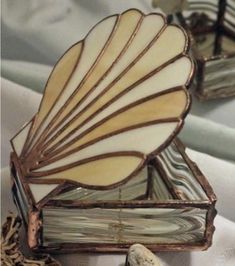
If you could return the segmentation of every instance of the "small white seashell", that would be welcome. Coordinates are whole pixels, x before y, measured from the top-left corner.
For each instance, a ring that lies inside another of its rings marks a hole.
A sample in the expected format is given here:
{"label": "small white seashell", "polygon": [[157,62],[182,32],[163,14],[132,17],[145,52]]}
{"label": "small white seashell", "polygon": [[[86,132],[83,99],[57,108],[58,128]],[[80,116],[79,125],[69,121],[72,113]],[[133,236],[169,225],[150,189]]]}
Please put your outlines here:
{"label": "small white seashell", "polygon": [[126,266],[161,266],[159,259],[148,249],[147,248],[140,244],[133,244],[129,249],[127,256],[126,262]]}

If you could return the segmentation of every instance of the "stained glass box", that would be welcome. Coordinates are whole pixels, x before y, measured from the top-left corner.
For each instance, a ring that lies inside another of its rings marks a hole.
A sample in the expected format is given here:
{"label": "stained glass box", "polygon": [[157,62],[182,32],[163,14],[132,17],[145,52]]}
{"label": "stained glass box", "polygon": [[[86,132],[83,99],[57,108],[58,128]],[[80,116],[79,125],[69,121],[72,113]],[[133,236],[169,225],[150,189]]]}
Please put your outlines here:
{"label": "stained glass box", "polygon": [[188,54],[189,48],[189,39],[186,33],[179,25],[167,24],[165,17],[156,13],[146,15],[134,8],[119,15],[114,15],[106,18],[93,27],[84,39],[71,47],[60,59],[54,68],[47,82],[43,98],[37,113],[12,139],[11,169],[13,197],[26,226],[29,247],[35,251],[64,252],[84,251],[91,252],[123,252],[133,243],[139,242],[154,250],[184,250],[207,249],[211,244],[214,228],[213,223],[216,198],[210,185],[197,167],[185,154],[184,146],[176,137],[183,125],[185,117],[189,111],[191,99],[187,89],[193,77],[194,63]]}
{"label": "stained glass box", "polygon": [[205,0],[201,1],[193,0],[188,0],[188,9],[177,15],[182,25],[190,31],[193,44],[192,48],[197,64],[198,68],[195,80],[195,92],[199,99],[204,100],[234,96],[235,94],[235,0]]}

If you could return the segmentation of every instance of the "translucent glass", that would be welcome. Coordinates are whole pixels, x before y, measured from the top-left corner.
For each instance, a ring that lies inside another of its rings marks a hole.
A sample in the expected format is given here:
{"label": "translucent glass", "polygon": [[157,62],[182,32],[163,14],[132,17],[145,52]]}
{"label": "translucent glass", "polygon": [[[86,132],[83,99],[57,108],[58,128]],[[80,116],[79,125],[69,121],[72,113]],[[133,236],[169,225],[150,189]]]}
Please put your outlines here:
{"label": "translucent glass", "polygon": [[205,222],[207,210],[194,208],[174,209],[148,208],[142,208],[102,209],[98,208],[84,209],[63,209],[59,210],[53,209],[43,209],[43,220],[44,224],[43,235],[43,245],[69,242],[70,243],[140,243],[156,244],[159,243],[193,243],[203,239],[205,230]]}

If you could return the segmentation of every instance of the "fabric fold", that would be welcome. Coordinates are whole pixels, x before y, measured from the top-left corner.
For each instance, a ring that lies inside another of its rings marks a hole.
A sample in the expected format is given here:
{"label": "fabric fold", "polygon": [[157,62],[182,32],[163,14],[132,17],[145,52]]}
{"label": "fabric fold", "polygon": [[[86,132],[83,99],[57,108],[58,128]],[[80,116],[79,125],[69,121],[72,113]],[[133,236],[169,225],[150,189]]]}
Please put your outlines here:
{"label": "fabric fold", "polygon": [[43,93],[44,87],[52,69],[52,67],[51,66],[35,63],[23,61],[11,60],[6,60],[6,59],[1,61],[1,68],[2,76],[7,79],[40,93]]}
{"label": "fabric fold", "polygon": [[226,126],[209,120],[204,118],[198,117],[194,115],[188,115],[185,121],[185,124],[180,134],[180,137],[186,146],[187,146],[198,151],[206,153],[216,157],[218,157],[229,160],[235,160],[235,129]]}

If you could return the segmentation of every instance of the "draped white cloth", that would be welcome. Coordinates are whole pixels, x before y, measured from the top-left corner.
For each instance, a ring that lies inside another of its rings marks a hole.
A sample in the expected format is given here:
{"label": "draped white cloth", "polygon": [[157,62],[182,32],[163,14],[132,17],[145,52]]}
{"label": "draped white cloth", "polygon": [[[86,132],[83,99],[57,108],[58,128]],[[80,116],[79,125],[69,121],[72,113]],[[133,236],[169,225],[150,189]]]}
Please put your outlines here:
{"label": "draped white cloth", "polygon": [[[147,13],[153,11],[150,1],[138,0],[120,0],[116,1],[102,0],[25,0],[18,1],[11,0],[2,0],[2,54],[3,58],[2,65],[2,121],[2,175],[1,181],[2,201],[2,221],[6,216],[8,210],[15,211],[10,191],[10,182],[8,164],[10,149],[9,140],[24,123],[28,121],[37,110],[40,101],[43,88],[52,66],[63,52],[71,45],[81,39],[93,24],[109,14],[121,12],[126,9],[136,7]],[[213,187],[218,197],[217,209],[218,215],[215,220],[216,229],[213,241],[213,245],[208,251],[200,252],[176,252],[158,253],[163,265],[182,266],[216,265],[221,266],[235,265],[235,166],[234,162],[235,158],[235,100],[232,98],[223,100],[213,101],[205,104],[197,102],[194,98],[192,110],[193,115],[189,115],[181,136],[183,140],[191,149],[187,149],[190,158],[196,162]],[[125,255],[85,255],[73,254],[58,256],[63,265],[73,266],[78,265],[95,266],[124,265]]]}

